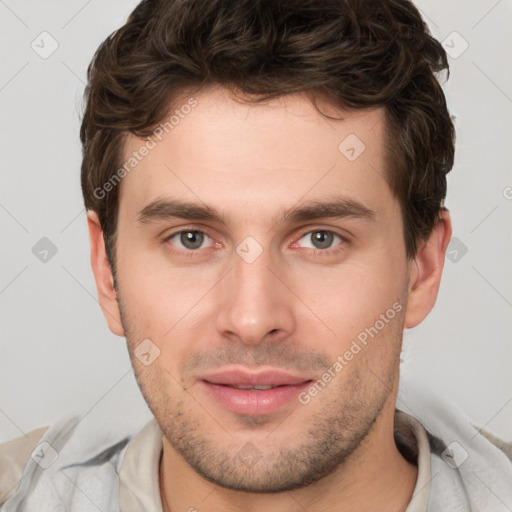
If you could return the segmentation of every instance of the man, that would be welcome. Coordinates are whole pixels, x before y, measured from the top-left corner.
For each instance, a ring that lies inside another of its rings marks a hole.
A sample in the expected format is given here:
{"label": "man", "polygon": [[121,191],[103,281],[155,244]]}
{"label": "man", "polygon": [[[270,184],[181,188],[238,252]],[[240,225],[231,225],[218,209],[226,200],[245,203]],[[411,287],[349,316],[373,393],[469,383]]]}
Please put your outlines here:
{"label": "man", "polygon": [[448,68],[444,49],[428,32],[416,8],[407,0],[237,1],[144,1],[139,4],[125,24],[101,45],[90,66],[81,136],[83,147],[82,180],[91,244],[91,261],[102,309],[111,331],[126,338],[137,382],[155,418],[140,433],[110,430],[71,418],[2,446],[2,463],[11,469],[1,488],[8,495],[1,510],[242,511],[499,511],[512,509],[512,469],[509,447],[473,425],[454,407],[403,382],[398,383],[402,332],[420,323],[434,306],[452,227],[444,204],[447,174],[453,165],[453,127],[436,74]]}

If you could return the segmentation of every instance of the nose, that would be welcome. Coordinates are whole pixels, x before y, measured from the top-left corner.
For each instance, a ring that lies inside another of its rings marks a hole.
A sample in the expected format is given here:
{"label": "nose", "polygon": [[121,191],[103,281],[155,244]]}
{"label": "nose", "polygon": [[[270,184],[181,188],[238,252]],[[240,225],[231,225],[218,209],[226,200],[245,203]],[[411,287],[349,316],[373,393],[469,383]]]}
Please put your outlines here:
{"label": "nose", "polygon": [[287,339],[293,332],[295,328],[295,318],[294,314],[295,300],[294,295],[287,286],[287,279],[283,269],[279,269],[271,262],[267,252],[263,252],[254,262],[247,262],[235,252],[232,269],[221,282],[218,290],[219,310],[216,319],[216,326],[220,335],[224,338],[238,341],[248,345],[258,344],[270,338],[275,341]]}

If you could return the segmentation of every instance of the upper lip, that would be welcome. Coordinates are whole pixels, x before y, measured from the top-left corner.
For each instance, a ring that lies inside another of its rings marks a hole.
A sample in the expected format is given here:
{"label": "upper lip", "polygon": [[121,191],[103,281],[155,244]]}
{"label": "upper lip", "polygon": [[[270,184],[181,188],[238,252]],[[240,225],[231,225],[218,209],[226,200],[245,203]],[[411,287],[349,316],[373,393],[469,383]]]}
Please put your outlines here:
{"label": "upper lip", "polygon": [[246,368],[239,368],[223,369],[200,376],[200,380],[206,381],[210,383],[232,386],[271,386],[294,385],[301,384],[312,380],[306,377],[292,374],[284,370],[278,369],[250,370]]}

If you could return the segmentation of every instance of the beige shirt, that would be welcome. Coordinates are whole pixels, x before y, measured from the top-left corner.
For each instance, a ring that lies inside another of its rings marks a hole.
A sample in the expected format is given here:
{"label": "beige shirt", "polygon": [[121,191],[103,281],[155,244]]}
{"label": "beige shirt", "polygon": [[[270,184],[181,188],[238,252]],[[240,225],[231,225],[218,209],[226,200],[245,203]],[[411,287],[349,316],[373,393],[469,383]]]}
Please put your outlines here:
{"label": "beige shirt", "polygon": [[[136,435],[127,448],[120,473],[120,491],[119,500],[121,512],[126,512],[136,510],[143,510],[147,512],[163,512],[160,495],[159,482],[159,463],[162,450],[162,433],[157,422],[154,418]],[[408,438],[417,445],[410,447],[413,452],[417,452],[418,475],[412,499],[404,512],[427,512],[430,489],[431,470],[430,465],[430,450],[426,432],[422,425],[414,418],[403,412],[398,412],[395,417],[395,430],[407,431],[411,434]]]}

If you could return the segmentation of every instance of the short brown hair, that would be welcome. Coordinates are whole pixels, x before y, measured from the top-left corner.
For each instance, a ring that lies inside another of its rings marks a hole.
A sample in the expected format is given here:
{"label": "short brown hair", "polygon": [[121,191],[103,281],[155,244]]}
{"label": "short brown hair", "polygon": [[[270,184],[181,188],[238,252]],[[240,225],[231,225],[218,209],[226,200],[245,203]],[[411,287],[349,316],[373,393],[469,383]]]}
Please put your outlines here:
{"label": "short brown hair", "polygon": [[406,252],[409,259],[416,254],[418,243],[429,235],[438,219],[446,193],[446,174],[452,169],[454,154],[454,130],[443,91],[435,75],[448,68],[446,53],[440,43],[431,36],[416,7],[409,0],[144,0],[137,5],[125,24],[106,39],[97,50],[88,68],[88,82],[85,92],[85,108],[80,134],[83,150],[81,178],[85,207],[98,212],[111,264],[115,275],[115,239],[120,187],[112,187],[107,194],[94,193],[110,180],[122,164],[124,135],[128,132],[146,138],[167,113],[178,92],[217,84],[248,96],[247,101],[259,101],[298,92],[312,97],[326,96],[333,104],[346,109],[384,107],[389,149],[386,173],[391,190],[401,205]]}

